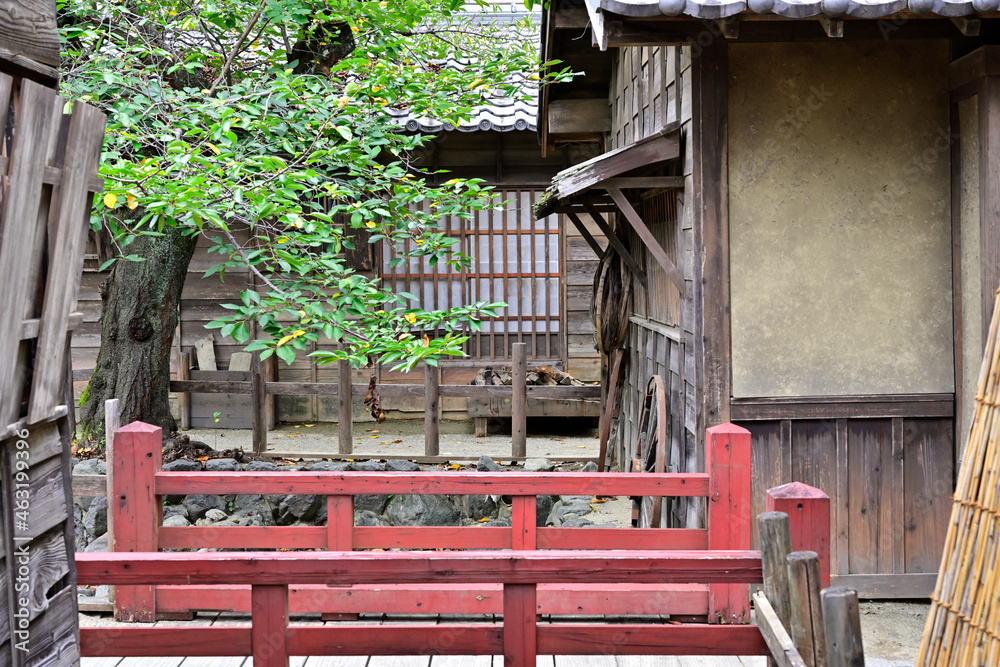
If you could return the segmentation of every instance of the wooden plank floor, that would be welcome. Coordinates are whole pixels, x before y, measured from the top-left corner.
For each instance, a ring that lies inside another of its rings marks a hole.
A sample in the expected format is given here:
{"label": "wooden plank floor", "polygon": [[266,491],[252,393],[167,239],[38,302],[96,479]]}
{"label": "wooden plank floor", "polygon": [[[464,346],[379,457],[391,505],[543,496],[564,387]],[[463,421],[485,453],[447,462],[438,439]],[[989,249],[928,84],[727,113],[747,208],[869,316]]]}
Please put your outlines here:
{"label": "wooden plank floor", "polygon": [[[725,658],[696,656],[684,657],[661,656],[538,656],[537,667],[765,667],[766,662],[764,657]],[[290,658],[290,667],[503,667],[503,656],[398,656],[346,657],[315,656]],[[253,659],[246,657],[204,657],[174,658],[135,657],[131,658],[82,658],[80,667],[253,667]],[[177,627],[179,641],[183,641],[183,627],[193,625],[225,625],[237,622],[247,622],[249,618],[215,613],[199,613],[194,621],[158,621],[156,627]],[[386,624],[416,621],[418,617],[386,616],[363,617],[355,623],[377,623]],[[83,614],[80,627],[111,626],[118,625],[106,617],[99,617]],[[439,618],[439,622],[453,622],[460,619],[454,617]],[[418,620],[426,622],[429,616],[424,615]],[[652,619],[642,618],[646,623]],[[303,622],[297,618],[292,622]],[[487,620],[483,617],[473,620]],[[336,625],[335,621],[326,624]]]}

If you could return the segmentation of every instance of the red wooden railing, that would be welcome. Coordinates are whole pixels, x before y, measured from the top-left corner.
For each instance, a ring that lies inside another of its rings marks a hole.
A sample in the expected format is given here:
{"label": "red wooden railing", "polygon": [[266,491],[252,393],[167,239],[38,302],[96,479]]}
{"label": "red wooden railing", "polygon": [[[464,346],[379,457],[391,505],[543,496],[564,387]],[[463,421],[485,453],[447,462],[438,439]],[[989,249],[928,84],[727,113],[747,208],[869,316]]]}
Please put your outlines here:
{"label": "red wooden railing", "polygon": [[[181,548],[322,549],[341,552],[375,548],[434,549],[537,549],[722,550],[750,548],[750,436],[746,430],[729,424],[709,429],[707,440],[708,473],[667,474],[418,472],[412,473],[328,472],[238,472],[204,473],[161,472],[161,429],[135,422],[117,431],[114,442],[112,515],[115,528],[111,543],[114,552],[149,552]],[[545,584],[539,589],[538,614],[667,614],[708,618],[711,623],[748,623],[749,597],[746,585],[691,582],[610,587],[594,580]],[[291,612],[361,613],[366,612],[501,613],[500,586],[458,586],[454,581],[373,586],[369,581],[354,586],[335,588],[313,584],[295,585],[290,594]],[[707,529],[563,528],[535,527],[535,497],[542,494],[608,496],[690,496],[707,498]],[[214,526],[162,527],[162,497],[189,494],[325,494],[329,521],[326,526],[282,526],[260,527]],[[361,494],[488,494],[512,496],[512,527],[354,527],[353,496]],[[115,587],[115,616],[120,620],[153,622],[157,613],[197,610],[250,611],[253,596],[248,585],[194,585],[172,586],[132,585]]]}
{"label": "red wooden railing", "polygon": [[[253,656],[256,667],[287,667],[289,655],[504,655],[507,667],[534,666],[536,654],[581,655],[767,655],[767,647],[757,627],[749,625],[559,623],[537,624],[537,598],[539,585],[588,582],[604,584],[684,584],[694,581],[742,588],[763,578],[759,551],[687,551],[473,552],[415,552],[193,553],[77,554],[77,577],[81,583],[113,583],[122,587],[155,584],[251,584],[252,612],[250,626],[184,627],[183,641],[178,641],[177,628],[138,626],[80,628],[83,656]],[[502,625],[479,623],[372,625],[339,624],[323,626],[289,623],[289,585],[416,584],[446,581],[467,584],[489,583],[502,586]]]}

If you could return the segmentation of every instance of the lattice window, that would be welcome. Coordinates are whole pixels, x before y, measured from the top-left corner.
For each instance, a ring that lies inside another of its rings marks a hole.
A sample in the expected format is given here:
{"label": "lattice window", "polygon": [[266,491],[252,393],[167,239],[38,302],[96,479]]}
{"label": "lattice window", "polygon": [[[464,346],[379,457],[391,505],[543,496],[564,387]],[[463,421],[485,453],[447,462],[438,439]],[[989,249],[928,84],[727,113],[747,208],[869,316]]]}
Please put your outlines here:
{"label": "lattice window", "polygon": [[527,342],[529,358],[540,360],[557,360],[562,357],[560,232],[557,215],[534,221],[532,206],[542,194],[541,189],[498,189],[499,201],[506,202],[494,210],[476,212],[471,220],[465,221],[451,216],[442,220],[441,226],[445,233],[459,238],[459,248],[474,259],[471,269],[460,273],[441,263],[431,267],[428,259],[414,258],[396,268],[390,265],[395,253],[384,245],[382,267],[384,279],[393,290],[413,293],[419,305],[426,309],[444,309],[478,301],[505,302],[509,305],[500,311],[499,317],[483,323],[482,332],[472,332],[465,351],[473,358],[493,360],[509,360],[512,342]]}
{"label": "lattice window", "polygon": [[[633,232],[630,236],[632,250],[637,262],[646,270],[647,284],[645,290],[639,282],[633,282],[635,313],[666,325],[677,325],[679,321],[680,301],[679,292],[639,238]],[[657,192],[643,198],[637,209],[649,228],[676,266],[683,268],[680,260],[679,245],[677,192],[673,190]]]}

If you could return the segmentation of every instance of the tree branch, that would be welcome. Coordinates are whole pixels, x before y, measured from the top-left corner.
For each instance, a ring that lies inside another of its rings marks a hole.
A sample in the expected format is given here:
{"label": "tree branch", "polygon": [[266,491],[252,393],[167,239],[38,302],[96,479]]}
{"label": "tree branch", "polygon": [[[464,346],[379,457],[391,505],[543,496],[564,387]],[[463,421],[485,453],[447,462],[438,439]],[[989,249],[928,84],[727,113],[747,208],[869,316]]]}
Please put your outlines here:
{"label": "tree branch", "polygon": [[218,88],[225,80],[236,56],[241,50],[243,45],[259,20],[263,10],[267,3],[265,0],[259,7],[230,52],[218,76],[208,91],[208,96],[213,97]]}

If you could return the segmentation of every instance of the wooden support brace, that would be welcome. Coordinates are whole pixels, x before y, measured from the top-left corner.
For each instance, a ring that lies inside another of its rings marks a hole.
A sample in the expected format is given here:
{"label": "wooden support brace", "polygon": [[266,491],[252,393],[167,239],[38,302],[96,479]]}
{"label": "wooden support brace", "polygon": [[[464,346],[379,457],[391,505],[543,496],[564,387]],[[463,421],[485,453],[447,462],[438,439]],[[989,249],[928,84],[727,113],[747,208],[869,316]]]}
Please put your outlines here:
{"label": "wooden support brace", "polygon": [[831,18],[824,15],[819,15],[817,18],[827,36],[831,38],[843,38],[844,22],[842,19]]}
{"label": "wooden support brace", "polygon": [[[743,550],[751,548],[751,436],[749,431],[733,424],[723,424],[708,429],[706,439],[706,470],[710,478],[707,508],[708,550]],[[715,624],[744,624],[750,622],[749,589],[745,584],[709,584],[709,622]]]}
{"label": "wooden support brace", "polygon": [[513,496],[512,501],[512,550],[533,550],[537,549],[536,514],[536,496]]}
{"label": "wooden support brace", "polygon": [[611,247],[618,253],[622,260],[637,280],[646,286],[646,277],[644,273],[621,240],[611,228],[602,215],[593,205],[589,203],[585,205],[590,216],[598,226],[609,242]]}
{"label": "wooden support brace", "polygon": [[642,240],[654,258],[677,288],[681,296],[684,296],[686,287],[683,276],[666,253],[664,249],[620,190],[609,186],[607,190],[627,220]]}
{"label": "wooden support brace", "polygon": [[596,240],[576,213],[570,213],[567,214],[570,219],[576,228],[580,233],[594,252],[598,259],[602,259],[605,251]]}
{"label": "wooden support brace", "polygon": [[778,617],[764,593],[757,592],[754,596],[756,615],[756,623],[771,653],[771,663],[777,667],[807,667],[805,663],[795,646],[786,628]]}
{"label": "wooden support brace", "polygon": [[981,26],[981,22],[979,18],[958,17],[951,17],[950,20],[965,37],[978,37],[980,34]]}
{"label": "wooden support brace", "polygon": [[537,624],[536,620],[537,602],[536,586],[532,584],[504,584],[503,589],[503,627],[504,667],[535,667],[537,651]]}

